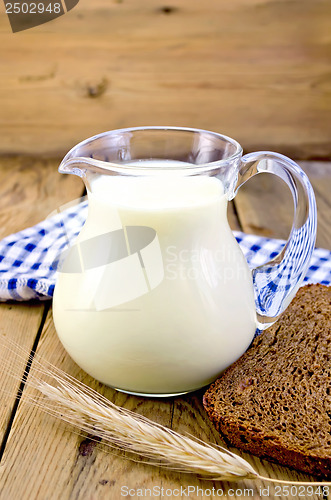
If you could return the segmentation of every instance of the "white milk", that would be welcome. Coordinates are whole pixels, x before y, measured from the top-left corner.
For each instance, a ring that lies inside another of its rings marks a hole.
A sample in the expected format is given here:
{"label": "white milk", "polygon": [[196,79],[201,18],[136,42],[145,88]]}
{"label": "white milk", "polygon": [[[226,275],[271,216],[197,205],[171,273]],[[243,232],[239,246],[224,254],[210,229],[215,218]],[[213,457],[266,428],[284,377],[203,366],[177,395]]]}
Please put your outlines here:
{"label": "white milk", "polygon": [[[99,235],[113,235],[115,230],[125,241],[125,256],[120,250],[110,263],[104,262],[104,255],[95,265],[80,272],[60,272],[55,290],[53,310],[56,329],[65,348],[76,362],[88,373],[105,384],[126,391],[144,394],[175,394],[197,389],[209,383],[248,348],[256,327],[256,318],[251,273],[227,222],[226,213],[227,203],[221,182],[217,178],[200,176],[184,177],[172,172],[168,174],[163,173],[152,177],[98,176],[92,184],[92,191],[89,195],[89,212],[88,219],[77,241],[81,243],[87,240],[89,256],[93,253],[93,241],[101,247],[106,247],[104,240],[92,240]],[[140,237],[132,243],[128,226],[143,226]],[[82,243],[79,250],[79,258],[84,266],[84,251]]]}

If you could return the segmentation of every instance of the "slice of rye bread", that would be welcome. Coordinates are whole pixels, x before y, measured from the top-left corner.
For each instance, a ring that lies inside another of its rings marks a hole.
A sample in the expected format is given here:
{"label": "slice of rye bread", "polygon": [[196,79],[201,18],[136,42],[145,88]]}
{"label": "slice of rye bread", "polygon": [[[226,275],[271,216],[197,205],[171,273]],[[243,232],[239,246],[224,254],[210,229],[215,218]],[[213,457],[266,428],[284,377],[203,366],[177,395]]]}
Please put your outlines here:
{"label": "slice of rye bread", "polygon": [[205,394],[203,400],[205,410],[219,432],[234,446],[259,456],[302,471],[326,478],[331,478],[331,287],[319,285],[306,285],[300,289],[290,305],[277,322],[255,339],[250,348],[241,358],[228,368],[218,380],[212,384]]}

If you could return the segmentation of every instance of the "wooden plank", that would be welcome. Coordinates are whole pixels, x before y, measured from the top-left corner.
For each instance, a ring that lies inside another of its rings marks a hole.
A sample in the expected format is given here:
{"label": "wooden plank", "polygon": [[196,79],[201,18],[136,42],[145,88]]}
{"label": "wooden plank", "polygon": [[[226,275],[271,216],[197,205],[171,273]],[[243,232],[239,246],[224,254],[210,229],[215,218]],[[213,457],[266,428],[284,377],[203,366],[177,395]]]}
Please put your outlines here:
{"label": "wooden plank", "polygon": [[[287,239],[291,228],[293,213],[293,204],[292,197],[288,188],[284,182],[276,177],[269,174],[259,174],[241,187],[235,199],[235,203],[240,222],[245,232],[276,238]],[[330,225],[330,213],[331,203],[329,199],[329,194],[331,190],[331,163],[323,162],[301,162],[302,166],[306,170],[315,191],[318,211],[318,230],[316,246],[331,248]]]}
{"label": "wooden plank", "polygon": [[[146,487],[152,483],[158,484],[164,481],[164,474],[156,468],[148,467],[121,458],[121,454],[106,453],[95,450],[92,442],[87,443],[85,439],[67,431],[65,426],[42,413],[34,407],[21,405],[17,413],[12,432],[4,455],[3,466],[0,472],[2,488],[0,498],[47,498],[51,499],[90,498],[107,499],[111,493],[112,498],[120,498],[120,486]],[[89,385],[99,390],[115,403],[150,417],[162,424],[171,425],[172,400],[150,400],[122,394],[98,383],[79,369],[64,351],[56,335],[51,315],[49,315],[37,352],[45,358]],[[19,473],[20,482],[14,480]]]}
{"label": "wooden plank", "polygon": [[251,179],[240,188],[237,195],[234,200],[238,216],[242,227],[245,232],[268,237],[276,238],[287,239],[291,229],[293,214],[293,203],[291,193],[285,183],[280,179],[267,173],[263,173]]}
{"label": "wooden plank", "polygon": [[330,223],[331,215],[331,200],[330,196],[331,190],[331,162],[301,162],[302,167],[304,168],[310,179],[314,189],[316,197],[318,217],[317,238],[316,244],[317,246],[331,250],[331,227]]}
{"label": "wooden plank", "polygon": [[33,225],[41,221],[63,204],[81,196],[84,189],[82,181],[75,176],[58,174],[59,159],[40,159],[33,157],[0,157],[0,181],[1,185],[0,208],[0,238]]}
{"label": "wooden plank", "polygon": [[230,227],[233,231],[239,231],[242,229],[239,220],[237,216],[236,211],[235,205],[233,201],[230,201],[228,204],[227,213],[227,217]]}
{"label": "wooden plank", "polygon": [[[22,229],[38,222],[48,215],[54,208],[80,195],[82,191],[82,187],[80,183],[73,182],[72,176],[60,176],[57,172],[58,161],[54,160],[44,161],[20,158],[0,158],[0,238]],[[27,349],[31,350],[42,322],[45,305],[40,303],[12,304],[0,303],[0,337],[5,336]],[[0,405],[2,409],[0,413],[0,443],[5,436],[15,404],[19,381],[11,377],[1,361],[4,353],[0,348],[0,385],[3,389],[0,393]],[[23,373],[27,360],[21,360],[21,373]],[[13,356],[12,363],[14,364],[18,362],[17,358]]]}
{"label": "wooden plank", "polygon": [[[194,476],[184,475],[134,462],[128,461],[125,454],[117,452],[111,453],[99,449],[90,441],[69,432],[67,427],[33,407],[21,403],[16,415],[12,431],[5,452],[0,473],[2,488],[0,494],[1,499],[11,498],[15,495],[23,500],[27,498],[69,499],[98,498],[98,500],[113,498],[120,498],[123,486],[134,490],[157,487],[166,490],[193,487],[207,490],[213,487],[217,489],[225,486],[216,482],[203,481]],[[173,420],[173,399],[158,400],[146,399],[125,395],[99,384],[79,369],[64,352],[56,336],[52,320],[49,315],[37,352],[50,361],[104,394],[115,403],[140,413],[164,425],[171,426],[180,432],[193,434],[207,442],[211,441],[224,445],[206,418],[201,403],[202,391],[192,396],[176,399],[176,413]],[[257,487],[251,482],[244,485],[253,489],[257,499]],[[189,495],[192,500],[200,497],[194,492]],[[131,498],[139,498],[138,494],[131,494]],[[174,499],[177,495],[166,495]],[[242,486],[240,481],[236,487]]]}
{"label": "wooden plank", "polygon": [[[93,498],[104,499],[120,497],[122,485],[134,488],[152,488],[156,486],[167,489],[194,486],[206,490],[213,487],[224,488],[225,493],[234,498],[242,498],[242,495],[233,495],[228,488],[234,488],[233,484],[217,483],[201,481],[194,476],[186,476],[127,461],[121,453],[110,454],[98,449],[90,442],[67,431],[65,426],[30,406],[21,404],[18,409],[4,455],[0,474],[1,488],[0,499],[17,498],[77,499]],[[101,385],[82,372],[63,351],[55,333],[53,322],[49,313],[38,347],[38,353],[61,368],[99,390],[117,404],[138,412],[182,432],[189,432],[206,441],[222,444],[220,437],[213,429],[204,413],[201,402],[202,391],[174,400],[151,400],[123,395]],[[261,473],[292,480],[304,479],[306,476],[243,454]],[[261,498],[259,487],[266,486],[261,483],[237,482],[235,488],[253,488],[253,498]],[[248,219],[242,208],[247,209],[248,203],[242,206],[239,202],[237,209],[241,219],[247,227]],[[257,219],[260,227],[268,229],[272,219],[268,216],[266,224],[261,215]],[[271,206],[269,202],[263,212],[268,212]],[[200,498],[194,492],[190,499]],[[255,184],[255,178],[247,186]],[[288,495],[279,498],[290,498]],[[138,498],[138,494],[131,497]]]}
{"label": "wooden plank", "polygon": [[[129,461],[124,453],[104,451],[84,437],[75,435],[63,424],[44,414],[34,407],[23,403],[19,406],[4,455],[0,472],[1,489],[0,499],[17,498],[26,499],[31,498],[64,499],[62,500],[93,498],[100,500],[121,497],[121,493],[125,487],[135,490],[136,494],[132,494],[130,498],[139,498],[138,489],[164,488],[166,490],[194,487],[189,497],[193,500],[201,498],[201,490],[206,491],[212,488],[222,488],[224,492],[233,498],[242,498],[242,493],[233,495],[233,488],[242,490],[246,488],[252,491],[251,498],[260,498],[260,488],[267,488],[267,483],[247,481],[239,481],[235,483],[223,483],[199,480],[195,475],[184,475],[134,462]],[[205,414],[201,401],[203,391],[175,399],[163,400],[140,398],[119,393],[98,383],[79,369],[64,351],[55,333],[51,317],[49,314],[37,351],[43,357],[90,386],[98,390],[115,403],[140,413],[164,425],[168,425],[182,433],[188,433],[196,436],[204,441],[226,446],[214,429]],[[242,454],[260,473],[291,480],[311,480],[311,477],[260,460],[247,454]],[[176,498],[176,494],[168,494],[167,498]],[[205,498],[213,498],[206,493]],[[32,394],[28,389],[25,395]],[[290,497],[278,496],[285,499]]]}
{"label": "wooden plank", "polygon": [[[30,305],[22,304],[2,304],[0,306],[0,343],[3,337],[8,337],[13,341],[29,351],[31,350],[41,323],[45,305],[37,304]],[[0,444],[5,437],[15,402],[20,381],[10,375],[9,370],[4,368],[5,364],[4,353],[3,349],[0,349],[0,387],[2,388],[0,392],[0,405],[1,409],[0,416]],[[13,366],[19,364],[18,372],[23,375],[27,360],[19,360],[18,356],[14,356],[10,358]]]}
{"label": "wooden plank", "polygon": [[267,0],[209,0],[205,2],[186,0],[173,0],[170,5],[161,0],[144,0],[137,3],[133,0],[80,0],[79,5],[64,16],[44,25],[12,35],[6,15],[0,16],[0,46],[5,48],[0,54],[1,81],[0,106],[0,153],[63,154],[77,142],[96,133],[115,128],[150,124],[188,126],[203,128],[225,133],[239,140],[246,150],[263,149],[275,150],[300,159],[331,157],[330,127],[331,123],[330,63],[329,36],[331,29],[331,4],[326,0],[295,0],[291,2],[271,2]]}

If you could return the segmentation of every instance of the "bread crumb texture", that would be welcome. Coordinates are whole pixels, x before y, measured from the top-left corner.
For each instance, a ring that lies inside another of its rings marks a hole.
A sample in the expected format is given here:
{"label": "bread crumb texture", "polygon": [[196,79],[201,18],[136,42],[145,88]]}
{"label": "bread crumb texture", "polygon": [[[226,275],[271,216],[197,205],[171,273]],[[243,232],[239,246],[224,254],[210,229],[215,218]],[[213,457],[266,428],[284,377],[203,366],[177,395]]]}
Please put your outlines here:
{"label": "bread crumb texture", "polygon": [[205,409],[216,428],[234,446],[257,455],[297,469],[306,472],[327,478],[331,476],[331,288],[321,285],[306,285],[300,289],[290,305],[277,322],[255,339],[250,349],[221,376],[206,392],[203,399]]}

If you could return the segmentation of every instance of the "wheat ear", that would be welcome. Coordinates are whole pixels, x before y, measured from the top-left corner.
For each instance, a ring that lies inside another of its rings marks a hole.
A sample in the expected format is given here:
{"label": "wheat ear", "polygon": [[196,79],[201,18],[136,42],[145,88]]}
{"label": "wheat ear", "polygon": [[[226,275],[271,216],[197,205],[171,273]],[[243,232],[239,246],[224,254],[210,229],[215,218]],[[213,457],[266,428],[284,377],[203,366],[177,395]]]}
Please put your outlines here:
{"label": "wheat ear", "polygon": [[[39,391],[45,397],[40,400],[30,397],[33,403],[46,412],[70,424],[76,429],[90,434],[107,445],[116,446],[123,450],[141,455],[151,460],[153,465],[165,465],[180,471],[194,473],[209,479],[232,481],[242,479],[262,479],[269,482],[294,483],[260,476],[249,463],[239,456],[223,448],[213,446],[180,434],[129,410],[117,406],[99,393],[39,357],[33,353],[30,357],[30,365],[33,359],[33,370],[26,369],[25,385]],[[27,354],[24,350],[12,342],[7,340],[10,346],[9,350],[23,360]],[[331,484],[324,482],[298,482],[295,484]],[[10,370],[11,363],[7,360],[7,365]]]}

